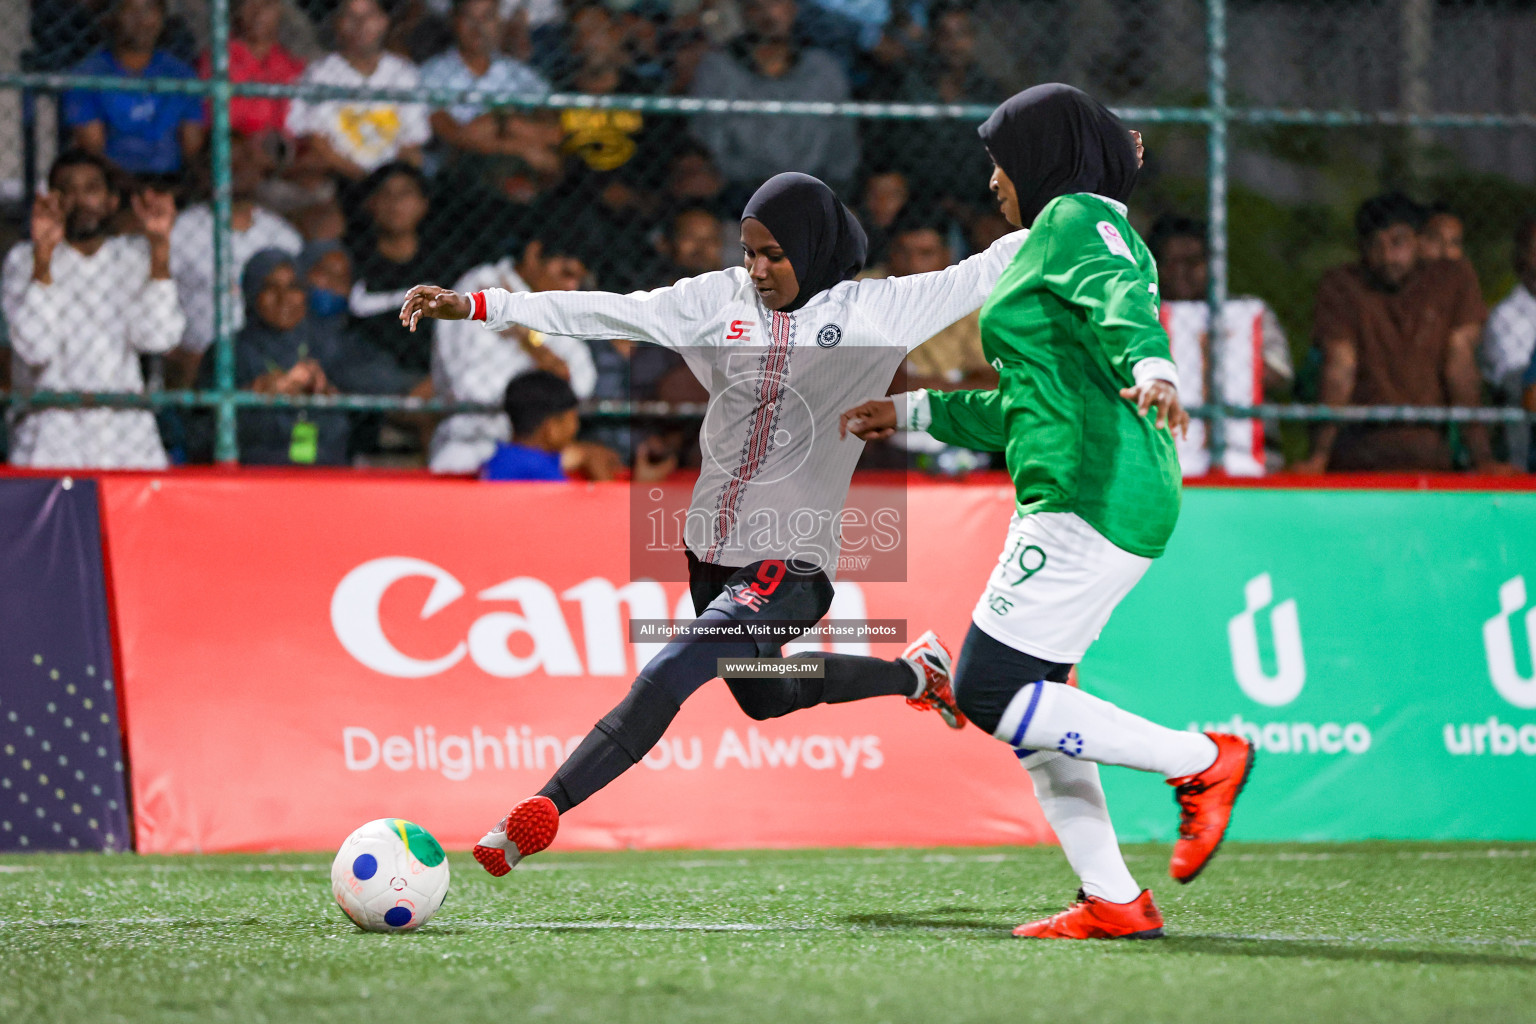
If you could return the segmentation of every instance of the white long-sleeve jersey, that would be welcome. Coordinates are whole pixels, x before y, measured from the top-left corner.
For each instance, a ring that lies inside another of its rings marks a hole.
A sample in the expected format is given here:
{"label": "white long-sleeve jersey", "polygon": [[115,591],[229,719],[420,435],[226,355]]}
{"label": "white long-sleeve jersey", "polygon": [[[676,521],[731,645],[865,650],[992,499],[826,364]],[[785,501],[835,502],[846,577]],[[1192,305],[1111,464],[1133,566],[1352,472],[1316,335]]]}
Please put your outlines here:
{"label": "white long-sleeve jersey", "polygon": [[660,289],[623,295],[595,292],[517,293],[495,288],[484,292],[486,327],[497,331],[515,323],[547,334],[581,338],[649,341],[678,352],[711,395],[700,438],[703,462],[683,534],[689,550],[708,563],[739,566],[765,559],[801,559],[834,574],[841,545],[839,521],[863,441],[837,436],[840,413],[862,401],[885,395],[905,355],[944,328],[980,307],[1027,235],[1020,230],[998,240],[989,249],[943,271],[904,277],[843,282],[821,293],[792,314],[765,309],[745,268],[708,273]]}

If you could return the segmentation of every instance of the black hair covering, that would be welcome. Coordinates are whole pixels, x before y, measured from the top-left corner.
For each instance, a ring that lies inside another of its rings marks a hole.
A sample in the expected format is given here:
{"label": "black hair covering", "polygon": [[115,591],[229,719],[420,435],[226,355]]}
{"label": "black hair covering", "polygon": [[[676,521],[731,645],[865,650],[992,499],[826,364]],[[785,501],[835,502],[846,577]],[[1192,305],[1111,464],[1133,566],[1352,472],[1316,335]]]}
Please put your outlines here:
{"label": "black hair covering", "polygon": [[812,176],[797,172],[786,172],[774,176],[757,189],[744,208],[741,219],[753,218],[761,222],[783,249],[796,274],[800,292],[782,311],[790,313],[804,306],[815,295],[843,281],[851,279],[863,269],[867,251],[867,237],[855,217],[826,184]]}
{"label": "black hair covering", "polygon": [[[295,257],[282,250],[269,247],[254,254],[247,262],[242,271],[241,285],[245,306],[247,324],[256,325],[261,322],[256,313],[256,299],[265,287],[268,278],[282,266],[296,267]],[[298,282],[301,288],[304,283]]]}
{"label": "black hair covering", "polygon": [[1127,129],[1108,109],[1078,89],[1062,84],[1045,84],[1029,88],[1004,101],[977,130],[994,162],[1006,173],[1016,189],[1022,225],[1028,227],[1054,198],[1075,193],[1093,193],[1126,203],[1137,181],[1138,167],[1134,143]]}

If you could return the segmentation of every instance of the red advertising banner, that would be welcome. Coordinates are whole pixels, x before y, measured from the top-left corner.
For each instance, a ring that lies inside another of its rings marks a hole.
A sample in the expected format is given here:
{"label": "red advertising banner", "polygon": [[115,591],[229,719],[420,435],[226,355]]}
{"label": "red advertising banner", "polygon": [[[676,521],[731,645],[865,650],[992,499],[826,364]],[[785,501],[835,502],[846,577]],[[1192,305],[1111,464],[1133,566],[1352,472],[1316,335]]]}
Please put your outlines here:
{"label": "red advertising banner", "polygon": [[[624,485],[514,484],[349,477],[186,477],[145,475],[104,479],[101,484],[117,623],[138,850],[151,853],[329,848],[370,818],[400,816],[420,822],[451,847],[468,847],[516,800],[536,791],[595,721],[620,699],[653,647],[625,639],[628,619],[692,618],[684,583],[630,579],[630,497]],[[693,697],[645,762],[564,818],[556,849],[1022,843],[1051,841],[1024,774],[1007,748],[972,728],[955,733],[894,697],[818,708],[759,724],[742,715],[721,683],[711,683]],[[992,484],[913,487],[908,494],[907,582],[842,582],[830,618],[907,620],[909,637],[932,626],[957,649],[978,593],[1004,538],[1012,492]],[[901,645],[856,641],[825,648],[894,657]]]}

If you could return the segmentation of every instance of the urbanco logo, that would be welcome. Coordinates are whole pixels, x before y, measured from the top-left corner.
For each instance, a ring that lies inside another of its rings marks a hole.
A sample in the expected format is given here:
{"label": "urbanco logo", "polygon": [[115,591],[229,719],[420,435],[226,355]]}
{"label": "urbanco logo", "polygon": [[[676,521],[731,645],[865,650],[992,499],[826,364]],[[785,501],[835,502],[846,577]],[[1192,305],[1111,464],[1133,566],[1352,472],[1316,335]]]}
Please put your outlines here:
{"label": "urbanco logo", "polygon": [[[1519,708],[1536,709],[1536,666],[1531,677],[1522,676],[1516,666],[1511,617],[1525,607],[1528,599],[1524,575],[1514,577],[1501,585],[1498,592],[1499,612],[1483,624],[1483,638],[1489,673],[1494,688],[1506,701]],[[1524,624],[1532,658],[1536,660],[1536,607],[1524,614]]]}
{"label": "urbanco logo", "polygon": [[1270,574],[1264,573],[1248,581],[1244,586],[1245,610],[1229,620],[1228,631],[1234,675],[1243,692],[1256,702],[1273,707],[1283,706],[1295,700],[1305,685],[1306,669],[1296,601],[1289,598],[1271,609],[1268,616],[1275,649],[1277,669],[1274,675],[1265,672],[1260,656],[1256,615],[1273,602],[1273,587]]}

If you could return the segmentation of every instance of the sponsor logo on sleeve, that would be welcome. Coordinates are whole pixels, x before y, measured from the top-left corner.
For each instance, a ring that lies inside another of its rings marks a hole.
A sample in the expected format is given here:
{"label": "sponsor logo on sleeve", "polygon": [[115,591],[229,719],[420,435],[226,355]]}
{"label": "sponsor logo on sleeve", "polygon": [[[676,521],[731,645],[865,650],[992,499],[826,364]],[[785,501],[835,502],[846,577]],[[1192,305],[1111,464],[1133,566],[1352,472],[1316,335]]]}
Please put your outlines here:
{"label": "sponsor logo on sleeve", "polygon": [[1100,221],[1097,225],[1097,229],[1101,237],[1111,252],[1135,263],[1135,259],[1129,246],[1114,224],[1106,221]]}

